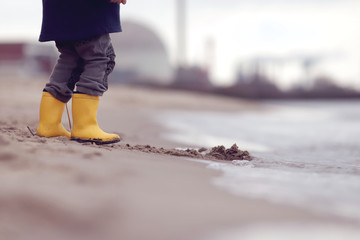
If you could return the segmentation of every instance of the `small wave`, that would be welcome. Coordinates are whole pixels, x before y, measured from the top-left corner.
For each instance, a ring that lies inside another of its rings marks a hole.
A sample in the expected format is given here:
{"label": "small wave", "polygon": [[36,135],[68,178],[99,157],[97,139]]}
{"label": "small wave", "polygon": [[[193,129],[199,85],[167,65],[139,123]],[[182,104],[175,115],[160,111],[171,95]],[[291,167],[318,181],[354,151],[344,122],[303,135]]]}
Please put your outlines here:
{"label": "small wave", "polygon": [[315,222],[307,223],[292,221],[294,222],[263,224],[252,225],[235,230],[233,229],[226,231],[211,233],[211,236],[204,237],[203,240],[279,240],[305,240],[303,239],[312,240],[338,240],[342,239],[351,240],[358,240],[360,235],[360,230],[353,227],[346,226],[339,224],[330,224]]}

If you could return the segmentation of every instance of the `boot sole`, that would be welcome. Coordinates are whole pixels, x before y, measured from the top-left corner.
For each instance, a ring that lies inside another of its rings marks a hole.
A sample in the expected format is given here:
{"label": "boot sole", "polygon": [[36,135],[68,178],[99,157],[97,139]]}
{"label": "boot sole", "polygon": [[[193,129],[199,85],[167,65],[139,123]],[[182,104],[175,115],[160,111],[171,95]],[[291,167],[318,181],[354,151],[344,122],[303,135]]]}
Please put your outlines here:
{"label": "boot sole", "polygon": [[98,145],[110,144],[120,142],[120,139],[117,139],[109,141],[103,141],[100,139],[86,139],[88,140],[77,138],[71,137],[71,140],[76,141],[80,143],[94,143]]}

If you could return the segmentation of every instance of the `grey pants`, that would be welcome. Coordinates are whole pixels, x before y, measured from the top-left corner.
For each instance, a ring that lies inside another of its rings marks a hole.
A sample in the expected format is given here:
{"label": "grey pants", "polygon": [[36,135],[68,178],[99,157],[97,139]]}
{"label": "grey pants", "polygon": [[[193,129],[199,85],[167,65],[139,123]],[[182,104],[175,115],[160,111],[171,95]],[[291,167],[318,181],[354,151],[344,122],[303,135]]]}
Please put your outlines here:
{"label": "grey pants", "polygon": [[70,100],[74,91],[91,95],[102,96],[104,92],[108,89],[108,82],[107,77],[112,71],[115,65],[115,55],[109,34],[97,36],[91,38],[73,41],[57,41],[56,46],[60,54],[58,61],[54,68],[49,81],[46,85],[44,89],[57,99],[65,103]]}

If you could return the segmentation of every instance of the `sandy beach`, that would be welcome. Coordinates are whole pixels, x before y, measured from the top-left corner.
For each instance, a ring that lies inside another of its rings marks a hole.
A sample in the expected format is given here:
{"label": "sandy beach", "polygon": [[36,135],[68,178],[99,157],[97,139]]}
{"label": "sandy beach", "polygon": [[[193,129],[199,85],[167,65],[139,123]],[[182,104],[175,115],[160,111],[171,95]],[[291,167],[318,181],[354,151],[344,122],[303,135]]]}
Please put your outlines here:
{"label": "sandy beach", "polygon": [[[291,223],[313,225],[318,223],[353,227],[357,224],[336,218],[317,214],[298,208],[235,196],[211,184],[211,179],[222,173],[207,168],[201,161],[192,161],[188,158],[159,153],[147,153],[143,151],[129,149],[126,145],[148,145],[169,150],[179,147],[190,147],[161,138],[161,133],[169,131],[151,118],[160,111],[169,110],[208,111],[259,111],[263,106],[253,103],[229,98],[195,94],[178,91],[164,91],[113,85],[101,100],[98,116],[99,124],[104,130],[118,133],[122,139],[121,143],[105,146],[82,144],[63,138],[47,139],[32,135],[27,127],[35,131],[37,126],[39,102],[46,79],[16,79],[1,77],[0,85],[0,239],[34,240],[93,239],[111,240],[115,239],[134,240],[206,240],[208,236],[215,232],[261,225]],[[63,123],[68,128],[67,118],[64,114]]]}

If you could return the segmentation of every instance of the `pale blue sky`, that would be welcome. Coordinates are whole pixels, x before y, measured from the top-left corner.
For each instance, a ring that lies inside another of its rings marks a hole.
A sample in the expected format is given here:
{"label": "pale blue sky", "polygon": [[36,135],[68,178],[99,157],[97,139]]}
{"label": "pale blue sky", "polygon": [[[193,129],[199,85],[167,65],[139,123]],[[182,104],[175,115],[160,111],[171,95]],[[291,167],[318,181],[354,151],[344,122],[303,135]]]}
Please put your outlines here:
{"label": "pale blue sky", "polygon": [[[255,57],[269,57],[283,59],[288,59],[300,54],[307,55],[324,55],[324,60],[320,62],[313,71],[314,76],[328,73],[339,79],[342,84],[360,86],[360,1],[356,0],[223,0],[188,0],[188,61],[193,64],[204,64],[206,56],[204,45],[206,39],[211,38],[215,41],[215,60],[213,66],[213,75],[215,80],[222,83],[230,82],[234,76],[235,70],[239,62]],[[129,19],[141,22],[149,26],[160,35],[167,47],[172,61],[176,58],[175,31],[175,0],[128,0],[128,4],[120,9],[123,20]],[[41,0],[15,1],[0,0],[0,41],[23,39],[36,41],[40,30],[41,20]],[[282,84],[289,85],[302,76],[297,64],[289,63],[277,76]]]}

